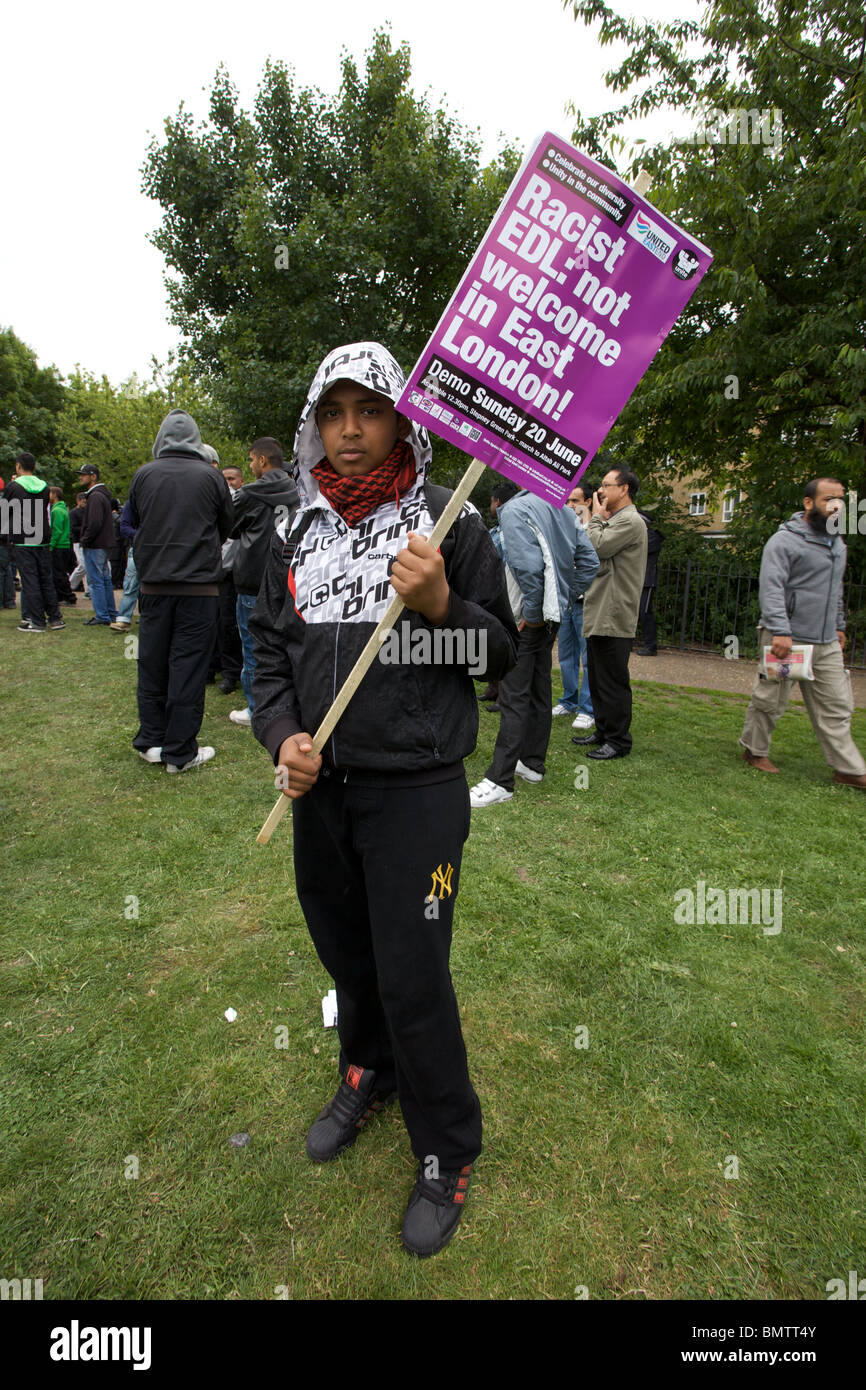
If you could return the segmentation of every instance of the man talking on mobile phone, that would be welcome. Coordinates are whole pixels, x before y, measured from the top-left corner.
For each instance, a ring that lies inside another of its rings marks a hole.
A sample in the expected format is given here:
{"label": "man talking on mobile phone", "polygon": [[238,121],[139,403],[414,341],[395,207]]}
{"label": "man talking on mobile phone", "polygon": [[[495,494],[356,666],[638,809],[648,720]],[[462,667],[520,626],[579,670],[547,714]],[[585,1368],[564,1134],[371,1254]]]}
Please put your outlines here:
{"label": "man talking on mobile phone", "polygon": [[628,756],[632,746],[631,732],[632,702],[628,663],[632,642],[635,636],[647,557],[647,527],[633,503],[640,485],[637,476],[628,468],[613,468],[607,471],[592,501],[592,512],[586,533],[601,563],[596,577],[584,599],[583,629],[587,642],[587,665],[596,729],[589,734],[571,739],[576,745],[587,745],[587,756],[598,761]]}

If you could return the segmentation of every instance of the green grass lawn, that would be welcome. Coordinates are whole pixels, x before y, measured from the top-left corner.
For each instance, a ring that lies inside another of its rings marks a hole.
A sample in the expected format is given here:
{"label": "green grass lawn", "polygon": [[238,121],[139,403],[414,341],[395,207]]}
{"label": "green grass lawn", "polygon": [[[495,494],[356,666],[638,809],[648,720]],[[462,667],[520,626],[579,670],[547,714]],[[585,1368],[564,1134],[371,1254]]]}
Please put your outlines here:
{"label": "green grass lawn", "polygon": [[[416,1169],[397,1108],[375,1121],[341,1160],[321,1168],[305,1160],[304,1132],[335,1086],[336,1033],[322,1029],[320,999],[330,984],[313,951],[293,890],[290,816],[265,849],[254,838],[274,799],[271,762],[250,734],[226,718],[238,701],[209,687],[201,740],[217,747],[214,762],[174,779],[134,756],[136,661],[125,658],[125,637],[70,619],[66,632],[23,636],[12,612],[0,614],[4,700],[4,880],[0,983],[2,1074],[0,1170],[0,1277],[43,1278],[45,1298],[313,1298],[571,1298],[583,1286],[591,1299],[826,1298],[826,1281],[866,1267],[864,1167],[864,795],[832,784],[802,706],[787,713],[772,745],[781,776],[761,776],[738,760],[743,697],[636,685],[633,757],[588,768],[588,787],[578,790],[569,719],[555,720],[544,784],[519,784],[512,802],[475,813],[461,877],[452,963],[472,1072],[485,1114],[485,1143],[461,1227],[448,1250],[428,1262],[404,1254],[398,1231]],[[768,936],[760,924],[677,924],[674,893],[702,881],[721,888],[783,888],[782,932]],[[482,711],[479,747],[467,769],[471,782],[484,775],[498,721]],[[853,731],[866,748],[866,713],[857,713]]]}

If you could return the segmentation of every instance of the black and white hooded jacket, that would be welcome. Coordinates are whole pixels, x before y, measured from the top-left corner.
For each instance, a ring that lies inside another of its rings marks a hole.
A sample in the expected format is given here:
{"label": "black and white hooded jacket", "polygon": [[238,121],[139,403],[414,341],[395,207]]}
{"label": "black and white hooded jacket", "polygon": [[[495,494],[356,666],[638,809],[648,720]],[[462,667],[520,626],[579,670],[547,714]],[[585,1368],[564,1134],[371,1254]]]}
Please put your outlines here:
{"label": "black and white hooded jacket", "polygon": [[[314,407],[325,390],[337,380],[350,380],[398,401],[405,377],[391,355],[378,343],[360,343],[337,349],[324,359],[312,384],[295,437],[294,472],[301,504],[288,529],[281,525],[272,539],[265,575],[249,625],[255,646],[253,730],[276,761],[283,740],[298,732],[315,733],[395,593],[389,579],[391,564],[412,532],[428,537],[451,492],[425,481],[432,452],[426,431],[416,424],[407,438],[416,458],[416,480],[398,501],[385,502],[353,529],[330,507],[310,471],[325,456]],[[477,701],[468,664],[386,664],[375,658],[323,751],[323,766],[422,781],[457,774],[460,761],[474,749],[478,728]],[[486,665],[472,667],[475,678],[499,679],[516,663],[517,634],[506,592],[503,566],[478,512],[468,502],[440,547],[451,592],[449,610],[440,628],[456,635],[450,652],[486,653]],[[436,631],[422,615],[405,609],[396,622],[406,653],[416,630]]]}

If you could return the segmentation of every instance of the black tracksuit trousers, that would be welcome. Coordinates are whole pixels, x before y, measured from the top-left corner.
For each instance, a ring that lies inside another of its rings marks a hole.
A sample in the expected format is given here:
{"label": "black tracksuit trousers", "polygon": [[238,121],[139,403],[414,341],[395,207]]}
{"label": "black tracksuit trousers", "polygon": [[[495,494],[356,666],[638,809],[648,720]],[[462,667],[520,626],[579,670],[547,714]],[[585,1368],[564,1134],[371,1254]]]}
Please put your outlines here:
{"label": "black tracksuit trousers", "polygon": [[341,1076],[351,1064],[374,1070],[377,1090],[397,1090],[412,1149],[419,1161],[435,1155],[443,1172],[472,1163],[481,1151],[481,1108],[469,1077],[459,1013],[448,965],[463,846],[469,830],[470,812],[467,783],[461,767],[457,777],[433,784],[405,786],[360,784],[342,770],[323,771],[313,789],[293,803],[295,875],[298,895],[318,956],[336,984]]}
{"label": "black tracksuit trousers", "polygon": [[204,714],[206,680],[218,619],[218,596],[139,595],[140,617],[138,651],[138,703],[140,726],[132,744],[135,748],[144,751],[151,747],[162,747],[162,762],[182,766],[194,759],[198,751],[197,737]]}
{"label": "black tracksuit trousers", "polygon": [[657,625],[653,607],[653,603],[655,590],[653,586],[645,587],[642,591],[639,609],[639,622],[643,641],[645,646],[650,649],[657,649],[658,640],[657,635]]}
{"label": "black tracksuit trousers", "polygon": [[231,571],[223,571],[219,584],[219,623],[213,651],[210,662],[209,673],[214,674],[218,669],[224,677],[239,682],[243,663],[242,645],[236,617],[236,603],[237,595]]}
{"label": "black tracksuit trousers", "polygon": [[21,582],[21,620],[28,620],[38,627],[44,627],[47,622],[62,621],[52,571],[51,552],[47,546],[15,545],[12,549],[12,558],[16,564]]}

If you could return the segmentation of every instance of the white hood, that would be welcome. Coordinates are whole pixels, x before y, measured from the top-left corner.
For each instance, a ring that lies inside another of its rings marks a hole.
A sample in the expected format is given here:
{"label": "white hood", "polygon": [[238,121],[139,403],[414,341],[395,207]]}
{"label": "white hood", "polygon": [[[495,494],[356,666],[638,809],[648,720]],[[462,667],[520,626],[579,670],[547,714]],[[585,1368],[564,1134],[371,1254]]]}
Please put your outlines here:
{"label": "white hood", "polygon": [[[391,354],[378,342],[361,342],[337,348],[327,355],[318,368],[301,414],[295,438],[293,472],[298,487],[302,508],[318,500],[319,489],[310,471],[325,457],[325,450],[316,423],[315,408],[320,398],[332,383],[339,380],[349,380],[378,392],[396,403],[405,385],[404,374]],[[417,473],[425,475],[433,455],[427,431],[414,423],[407,440],[415,455]]]}

